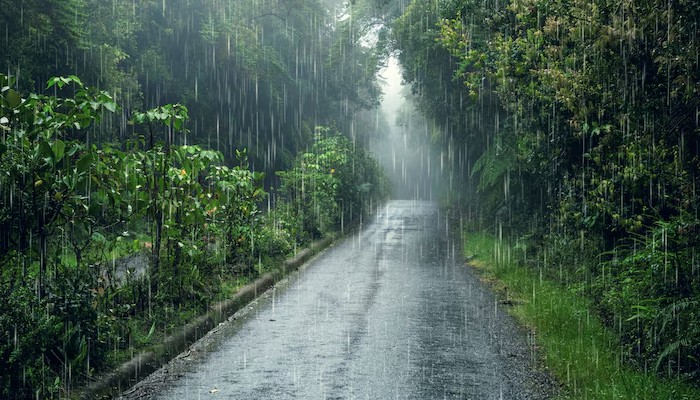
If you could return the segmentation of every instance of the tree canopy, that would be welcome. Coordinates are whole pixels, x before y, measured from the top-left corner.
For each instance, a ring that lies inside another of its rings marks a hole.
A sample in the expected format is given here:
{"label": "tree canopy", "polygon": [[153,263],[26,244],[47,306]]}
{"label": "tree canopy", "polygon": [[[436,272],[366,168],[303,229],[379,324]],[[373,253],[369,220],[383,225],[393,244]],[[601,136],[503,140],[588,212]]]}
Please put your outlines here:
{"label": "tree canopy", "polygon": [[376,49],[362,45],[361,40],[381,2],[359,1],[352,4],[325,0],[251,0],[235,1],[209,0],[129,1],[72,0],[68,1],[2,1],[0,19],[5,37],[5,49],[0,56],[0,67],[16,77],[18,88],[44,92],[43,82],[52,76],[78,75],[88,84],[110,92],[124,107],[120,115],[108,116],[96,130],[95,141],[122,141],[132,133],[127,122],[133,110],[156,107],[166,103],[182,103],[190,109],[189,141],[220,150],[230,159],[235,159],[235,150],[246,146],[256,169],[273,171],[275,166],[289,165],[294,154],[311,142],[314,125],[334,123],[343,128],[349,125],[356,112],[377,105],[379,90],[374,78],[381,58]]}

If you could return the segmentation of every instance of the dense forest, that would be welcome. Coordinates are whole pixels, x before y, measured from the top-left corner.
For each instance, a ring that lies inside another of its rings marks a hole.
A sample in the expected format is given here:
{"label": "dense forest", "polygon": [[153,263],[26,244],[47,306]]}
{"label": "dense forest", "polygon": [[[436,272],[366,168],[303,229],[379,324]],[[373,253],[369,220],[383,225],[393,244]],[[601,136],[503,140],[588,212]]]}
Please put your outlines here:
{"label": "dense forest", "polygon": [[691,0],[589,1],[557,0],[22,0],[0,0],[0,72],[0,312],[0,398],[60,398],[179,328],[182,324],[313,240],[362,218],[389,194],[389,181],[365,148],[384,132],[376,110],[382,95],[378,73],[390,57],[398,59],[422,132],[435,149],[444,178],[443,203],[468,231],[489,232],[513,245],[513,258],[530,271],[591,303],[591,312],[614,334],[620,365],[694,385],[700,377],[700,143],[700,3]]}
{"label": "dense forest", "polygon": [[351,226],[388,194],[389,186],[378,163],[363,149],[367,134],[355,128],[363,112],[379,102],[379,49],[362,43],[368,29],[374,29],[380,39],[374,5],[313,0],[234,1],[204,0],[149,1],[43,0],[0,2],[3,37],[0,82],[0,282],[0,389],[1,398],[64,398],[102,373],[179,329],[186,322],[258,276],[281,265],[282,260],[324,234]]}
{"label": "dense forest", "polygon": [[597,315],[619,336],[622,362],[645,371],[697,382],[700,371],[700,221],[698,216],[700,175],[700,80],[699,3],[692,1],[558,1],[518,0],[504,1],[412,1],[393,25],[392,41],[421,111],[437,123],[441,133],[436,140],[448,153],[454,177],[463,185],[448,192],[473,229],[487,230],[516,245],[518,257],[542,278],[551,279],[592,300]]}
{"label": "dense forest", "polygon": [[45,83],[50,77],[76,75],[88,84],[111,93],[120,106],[119,112],[102,119],[103,128],[91,139],[97,142],[122,141],[134,133],[129,123],[134,112],[171,103],[184,103],[190,111],[189,141],[223,152],[228,159],[235,159],[235,148],[245,146],[257,170],[274,171],[275,167],[289,165],[297,150],[303,148],[313,135],[314,126],[334,122],[343,130],[350,129],[351,114],[377,103],[379,88],[375,78],[379,58],[376,49],[361,45],[360,41],[375,18],[368,6],[352,12],[343,2],[328,0],[307,1],[303,0],[236,1],[194,0],[142,1],[53,0],[49,1],[5,1],[1,2],[4,38],[0,64],[6,73],[15,77],[19,88],[41,92],[46,90]]}

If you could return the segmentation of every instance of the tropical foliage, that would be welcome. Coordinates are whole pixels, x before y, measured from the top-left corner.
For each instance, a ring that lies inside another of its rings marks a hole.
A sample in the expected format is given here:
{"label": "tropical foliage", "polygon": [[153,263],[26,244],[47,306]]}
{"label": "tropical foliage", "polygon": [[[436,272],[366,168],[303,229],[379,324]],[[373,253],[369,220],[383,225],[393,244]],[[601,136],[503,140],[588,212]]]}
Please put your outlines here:
{"label": "tropical foliage", "polygon": [[700,224],[696,188],[700,182],[700,132],[696,110],[700,94],[697,29],[700,7],[697,2],[644,0],[640,2],[511,0],[506,2],[442,1],[412,1],[395,25],[392,39],[404,67],[404,76],[419,97],[422,110],[443,126],[445,147],[455,152],[454,174],[465,178],[461,196],[471,222],[529,240],[530,261],[549,276],[591,297],[605,322],[619,332],[625,360],[642,368],[697,380],[700,369],[700,317],[696,307],[700,290],[697,231]]}
{"label": "tropical foliage", "polygon": [[[313,132],[317,123],[337,126],[361,147],[367,134],[360,127],[360,112],[378,104],[379,89],[374,77],[381,63],[381,51],[360,41],[380,20],[386,2],[369,0],[350,3],[327,0],[142,0],[36,0],[18,1],[0,0],[0,29],[3,33],[0,83],[0,294],[5,300],[0,307],[0,398],[65,397],[76,382],[85,381],[108,365],[124,358],[130,348],[138,348],[175,329],[179,323],[284,258],[313,238],[358,219],[386,192],[380,169],[361,150],[335,133],[324,142]],[[314,178],[331,186],[313,185],[296,194],[292,177],[308,166],[301,160],[307,151],[322,159],[333,160],[335,172],[316,170]],[[309,210],[297,207],[312,198],[324,202],[323,219],[312,218]],[[269,196],[264,188],[282,185],[282,190]],[[274,172],[291,166],[288,174]]]}
{"label": "tropical foliage", "polygon": [[286,204],[301,218],[302,232],[310,233],[312,237],[318,237],[329,231],[340,229],[353,223],[355,218],[365,215],[376,207],[380,201],[388,195],[390,185],[377,162],[360,149],[354,150],[351,141],[329,128],[319,127],[316,131],[316,141],[310,150],[299,154],[290,170],[277,173],[281,176],[281,191]]}
{"label": "tropical foliage", "polygon": [[[179,104],[162,106],[143,112],[133,112],[132,122],[136,133],[118,147],[89,143],[90,132],[103,116],[120,110],[109,93],[84,86],[79,77],[51,78],[47,87],[61,94],[55,96],[32,94],[24,96],[11,87],[13,78],[0,75],[2,90],[0,98],[0,171],[0,291],[5,300],[0,307],[0,390],[3,398],[56,397],[68,395],[72,387],[146,343],[151,336],[164,335],[176,329],[181,319],[204,310],[228,286],[241,279],[251,279],[266,269],[275,267],[296,248],[325,232],[339,228],[337,221],[358,219],[387,194],[382,174],[376,163],[338,134],[316,141],[310,152],[299,155],[293,169],[282,174],[289,201],[278,200],[279,210],[264,215],[259,207],[268,197],[262,187],[263,173],[250,171],[245,150],[237,152],[238,165],[227,167],[222,153],[193,145],[175,145],[177,136],[186,136],[187,108]],[[314,219],[302,205],[323,201],[323,218]],[[302,176],[302,192],[294,193],[295,176]]]}
{"label": "tropical foliage", "polygon": [[44,93],[43,83],[51,76],[79,75],[86,83],[111,92],[123,107],[118,113],[104,117],[93,138],[96,143],[121,141],[130,136],[132,128],[126,123],[137,110],[152,109],[166,103],[181,103],[187,107],[191,118],[189,142],[222,152],[228,161],[235,162],[236,150],[245,147],[256,170],[269,172],[288,166],[295,154],[313,141],[313,125],[335,123],[344,131],[360,139],[366,134],[349,129],[357,112],[378,103],[379,88],[374,80],[380,59],[378,51],[360,41],[375,19],[370,0],[354,4],[331,0],[148,0],[135,2],[131,0],[78,0],[22,1],[0,0],[0,29],[3,33],[3,50],[0,54],[0,68],[17,77],[16,85],[23,90]]}

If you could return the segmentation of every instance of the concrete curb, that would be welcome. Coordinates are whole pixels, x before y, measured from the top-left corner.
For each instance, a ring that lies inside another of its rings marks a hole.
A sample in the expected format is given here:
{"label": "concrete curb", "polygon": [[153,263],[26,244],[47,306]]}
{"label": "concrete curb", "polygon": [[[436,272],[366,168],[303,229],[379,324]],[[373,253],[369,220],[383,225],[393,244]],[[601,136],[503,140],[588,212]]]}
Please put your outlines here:
{"label": "concrete curb", "polygon": [[234,314],[290,273],[296,270],[312,257],[331,245],[341,235],[334,233],[315,242],[308,247],[301,250],[293,257],[284,261],[280,270],[266,273],[253,282],[240,289],[229,299],[211,305],[209,311],[183,326],[180,333],[167,337],[162,344],[156,345],[153,350],[141,353],[124,363],[86,387],[79,390],[73,397],[81,399],[91,399],[108,397],[116,395],[126,390],[140,380],[144,378],[184,351],[192,344],[201,338],[220,323]]}

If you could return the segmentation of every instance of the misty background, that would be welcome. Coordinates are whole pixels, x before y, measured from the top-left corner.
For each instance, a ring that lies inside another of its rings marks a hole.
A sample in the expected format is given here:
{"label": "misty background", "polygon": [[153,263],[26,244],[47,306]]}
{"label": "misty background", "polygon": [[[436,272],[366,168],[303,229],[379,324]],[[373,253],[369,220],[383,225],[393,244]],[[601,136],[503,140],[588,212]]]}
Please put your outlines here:
{"label": "misty background", "polygon": [[378,74],[383,94],[380,105],[376,112],[375,134],[371,136],[369,147],[372,154],[383,166],[393,185],[393,197],[399,199],[409,199],[436,200],[439,194],[438,190],[443,178],[444,164],[441,153],[431,141],[432,126],[424,116],[417,110],[412,102],[410,89],[403,84],[401,67],[396,57],[392,54]]}

